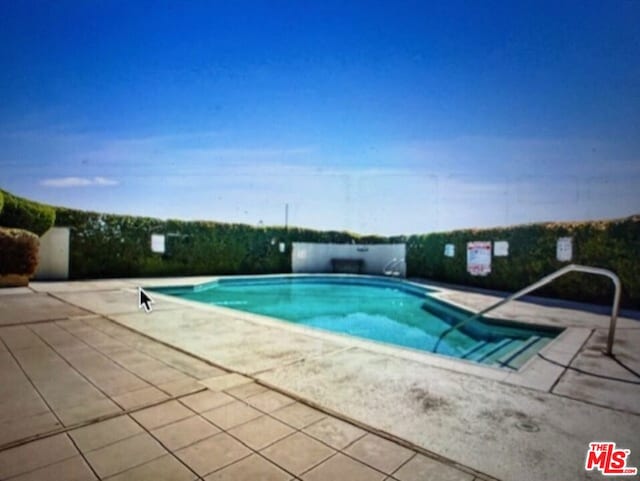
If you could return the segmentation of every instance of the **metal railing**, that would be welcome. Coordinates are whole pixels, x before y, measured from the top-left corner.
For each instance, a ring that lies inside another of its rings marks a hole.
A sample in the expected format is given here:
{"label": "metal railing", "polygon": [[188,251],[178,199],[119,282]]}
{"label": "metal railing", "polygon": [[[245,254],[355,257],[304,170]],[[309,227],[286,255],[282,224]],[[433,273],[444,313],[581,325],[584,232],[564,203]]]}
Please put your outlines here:
{"label": "metal railing", "polygon": [[398,270],[393,270],[393,266],[398,266],[405,262],[405,258],[393,258],[384,266],[382,271],[384,275],[391,276],[399,276],[403,273]]}
{"label": "metal railing", "polygon": [[497,302],[475,314],[461,321],[443,332],[439,337],[432,352],[436,352],[442,340],[453,331],[493,310],[529,293],[565,274],[575,271],[605,276],[610,278],[613,282],[615,289],[613,302],[607,343],[606,354],[611,356],[615,333],[615,329],[618,315],[621,292],[621,285],[619,277],[613,272],[606,269],[580,265],[570,264],[542,278],[538,281],[523,289]]}

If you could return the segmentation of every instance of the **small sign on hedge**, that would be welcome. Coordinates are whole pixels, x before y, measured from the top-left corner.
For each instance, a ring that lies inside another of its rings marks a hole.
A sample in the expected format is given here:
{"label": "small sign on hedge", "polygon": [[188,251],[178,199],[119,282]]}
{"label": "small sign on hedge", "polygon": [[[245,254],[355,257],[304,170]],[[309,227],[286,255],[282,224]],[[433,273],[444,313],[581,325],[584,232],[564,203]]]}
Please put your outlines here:
{"label": "small sign on hedge", "polygon": [[157,253],[165,253],[165,235],[161,234],[151,234],[151,248],[152,252]]}
{"label": "small sign on hedge", "polygon": [[499,257],[505,257],[509,255],[509,245],[508,241],[494,241],[494,256]]}
{"label": "small sign on hedge", "polygon": [[467,270],[471,275],[478,276],[483,276],[488,275],[491,271],[491,241],[475,241],[467,243]]}
{"label": "small sign on hedge", "polygon": [[455,255],[455,245],[450,243],[448,244],[446,244],[444,248],[444,255],[447,257],[454,257]]}
{"label": "small sign on hedge", "polygon": [[556,256],[558,261],[567,262],[572,260],[572,237],[562,237],[557,240]]}

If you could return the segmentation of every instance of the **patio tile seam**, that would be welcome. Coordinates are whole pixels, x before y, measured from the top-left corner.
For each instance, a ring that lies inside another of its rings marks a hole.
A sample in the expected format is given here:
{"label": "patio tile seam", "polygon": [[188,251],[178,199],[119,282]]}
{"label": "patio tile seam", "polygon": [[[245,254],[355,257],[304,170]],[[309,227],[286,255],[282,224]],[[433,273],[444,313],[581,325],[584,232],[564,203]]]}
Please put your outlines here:
{"label": "patio tile seam", "polygon": [[[108,288],[95,288],[76,290],[70,289],[72,290],[67,290],[49,291],[51,290],[34,291],[40,293],[45,293],[45,294],[60,300],[56,294],[81,293],[106,292],[112,292],[124,290],[121,288]],[[82,280],[78,282],[83,282]]]}
{"label": "patio tile seam", "polygon": [[[154,387],[158,389],[169,396],[171,396],[171,393],[163,389],[159,386],[136,373],[118,361],[85,340],[63,326],[58,326],[70,335],[77,339],[88,347],[102,356],[148,385],[141,389],[145,389],[149,387]],[[132,391],[129,391],[115,395],[117,396],[131,392],[138,391],[136,390]],[[124,406],[120,405],[115,399],[111,399],[121,407],[124,408]],[[196,380],[198,379],[188,376],[192,379]],[[136,350],[130,347],[131,350]]]}
{"label": "patio tile seam", "polygon": [[[340,451],[307,433],[302,431],[303,428],[299,428],[287,423],[256,407],[249,405],[246,401],[231,394],[224,392],[240,402],[259,411],[263,416],[267,416],[276,421],[284,424],[294,430],[286,435],[273,441],[259,449],[252,448],[236,435],[230,431],[234,429],[247,424],[260,418],[254,418],[234,425],[226,429],[209,420],[188,406],[185,407],[194,411],[196,415],[200,417],[220,430],[220,432],[206,438],[207,439],[214,437],[222,433],[226,434],[234,439],[251,451],[249,455],[243,457],[229,464],[220,467],[215,470],[204,475],[208,476],[216,472],[226,468],[254,454],[258,455],[270,463],[275,465],[293,477],[293,479],[299,479],[298,475],[291,472],[273,460],[265,456],[261,452],[291,436],[299,433],[312,438],[336,452],[327,458],[324,459],[309,469],[311,469],[332,457]],[[345,448],[349,446],[366,435],[364,432],[362,435],[348,444]],[[205,440],[203,439],[182,447],[180,449],[191,446]],[[230,403],[227,403],[207,411],[215,410]],[[307,427],[324,419],[322,418],[304,427]],[[256,393],[246,399],[262,394],[263,393]]]}
{"label": "patio tile seam", "polygon": [[[68,304],[81,310],[101,316],[112,315],[121,315],[132,314],[131,311],[112,312],[106,313],[102,312],[102,313],[67,300],[59,296],[58,294],[67,294],[73,291],[67,291],[59,293],[48,291],[45,294],[61,302]],[[89,293],[119,292],[126,292],[130,293],[133,288],[118,288],[114,289],[101,289],[91,290],[75,291],[84,294]],[[171,311],[183,307],[180,304],[176,304],[163,310]],[[132,313],[138,312],[136,311]]]}
{"label": "patio tile seam", "polygon": [[[339,454],[344,456],[350,459],[355,462],[375,471],[383,475],[385,480],[392,477],[392,475],[380,469],[369,464],[363,460],[357,458],[341,450],[335,450],[337,451],[330,456],[317,463],[300,473],[301,477],[305,475],[322,464],[327,462]],[[414,453],[409,459],[412,459],[418,453]]]}
{"label": "patio tile seam", "polygon": [[300,478],[309,472],[317,467],[333,458],[339,454],[344,454],[339,451],[336,451],[326,458],[325,458],[309,467],[300,473],[296,478],[296,479]]}
{"label": "patio tile seam", "polygon": [[[226,431],[213,423],[217,427],[221,429],[221,432],[210,437],[213,437],[223,433],[231,437],[250,451],[250,453],[228,464],[219,467],[214,470],[202,476],[205,477],[222,470],[253,455],[257,455],[259,456],[271,464],[276,466],[294,478],[298,477],[293,473],[273,460],[272,460],[260,452],[265,449],[266,449],[272,445],[277,443],[296,433],[295,431],[283,437],[278,439],[259,449],[256,449],[250,446],[241,439],[227,430]],[[239,424],[229,429],[233,429],[259,418],[255,418],[247,422]]]}
{"label": "patio tile seam", "polygon": [[[14,361],[25,376],[35,391],[47,407],[52,415],[54,416],[60,426],[64,426],[64,425],[58,415],[53,409],[23,368],[13,353],[6,344],[3,339],[0,338],[0,340],[14,360]],[[65,436],[72,444],[76,450],[78,452],[72,456],[57,460],[53,463],[50,463],[44,466],[37,467],[32,470],[19,474],[21,475],[26,474],[60,462],[73,457],[79,454],[87,464],[98,480],[100,479],[90,465],[82,452],[78,447],[73,439],[65,431]],[[0,453],[4,450],[0,446]],[[31,441],[37,440],[35,439]]]}
{"label": "patio tile seam", "polygon": [[83,460],[89,468],[94,475],[95,475],[96,479],[100,480],[101,478],[86,457],[84,452],[80,449],[73,437],[69,435],[69,431],[65,433],[66,436],[74,446],[75,448],[79,453]]}
{"label": "patio tile seam", "polygon": [[[302,428],[294,426],[272,415],[278,409],[268,412],[248,403],[246,400],[264,393],[253,394],[245,398],[241,398],[224,390],[218,392],[223,392],[240,402],[285,425],[295,430],[283,438],[278,439],[260,449],[263,450],[279,442],[296,433],[300,433],[304,435],[309,436],[327,447],[340,453],[359,463],[363,464],[378,471],[386,476],[390,476],[390,473],[385,473],[345,452],[350,446],[361,439],[369,433],[373,434],[418,453],[474,476],[482,475],[487,477],[482,479],[494,479],[469,467],[461,465],[447,458],[442,457],[423,448],[415,445],[403,439],[397,438],[377,429],[346,417],[340,413],[336,413],[320,405],[271,385],[252,376],[242,374],[258,384],[278,393],[282,394],[306,406],[319,411],[326,415],[340,420],[361,429],[366,432],[354,439],[341,449],[337,449],[309,433],[302,431],[316,423],[321,422],[324,418],[317,420]],[[205,418],[205,420],[245,445],[241,440],[228,431],[256,420],[256,418],[248,420],[233,426],[227,429],[221,427]],[[196,414],[200,414],[188,406],[185,406]],[[297,476],[285,469],[285,471],[295,477]],[[209,411],[214,410],[225,405],[215,407]],[[253,448],[246,446],[253,451]],[[270,460],[272,464],[277,464]],[[278,465],[282,470],[284,468]]]}
{"label": "patio tile seam", "polygon": [[[351,441],[347,445],[340,449],[336,449],[336,453],[323,461],[324,462],[331,458],[339,453],[348,458],[358,463],[368,467],[386,476],[390,476],[393,474],[385,472],[361,459],[360,459],[349,453],[345,451],[354,444],[359,441],[363,438],[368,434],[375,434],[367,430],[363,435]],[[414,458],[418,453],[417,451],[413,450],[414,451],[407,461]],[[318,463],[313,467],[307,470],[301,474],[306,474],[307,472],[323,463]],[[392,472],[395,472],[398,468]]]}
{"label": "patio tile seam", "polygon": [[571,396],[567,394],[558,393],[554,392],[553,395],[562,398],[592,406],[603,409],[637,417],[640,417],[640,412],[635,412],[624,409],[611,407],[610,405],[597,403],[592,401],[578,398]]}
{"label": "patio tile seam", "polygon": [[[189,377],[193,377],[193,375],[185,370],[166,362],[162,358],[149,353],[148,352],[139,350],[143,354],[169,367],[181,372]],[[80,320],[89,327],[101,333],[110,338],[120,342],[132,349],[137,350],[133,346],[110,334],[98,328],[96,328],[86,323],[84,319]],[[184,355],[202,362],[202,360],[190,354],[180,351],[174,347],[169,345],[164,346],[183,355]],[[99,315],[97,316],[106,321],[117,325],[126,328],[126,326],[122,326],[106,316]],[[130,329],[126,329],[132,332],[145,338],[141,333]],[[208,363],[206,364],[217,368],[217,366],[212,366]],[[159,342],[153,339],[152,338],[153,342]]]}
{"label": "patio tile seam", "polygon": [[[142,428],[143,432],[147,433],[150,436],[168,452],[172,456],[180,463],[184,466],[194,475],[198,478],[202,477],[198,473],[187,464],[179,457],[175,454],[174,450],[169,449],[158,437],[154,435],[152,431],[148,430],[145,426],[132,416],[129,417]],[[149,460],[144,463],[141,463],[141,465],[151,461],[153,461]],[[197,443],[195,442],[190,445],[190,446]],[[129,469],[132,469],[133,467],[124,471],[125,472]],[[183,450],[183,447],[179,448]],[[215,435],[220,434],[219,432]],[[196,442],[203,441],[200,440]],[[169,423],[169,425],[173,423]]]}
{"label": "patio tile seam", "polygon": [[[407,464],[417,456],[419,454],[416,452],[406,460],[400,464],[397,468],[393,470],[394,471],[388,475],[394,479],[393,477],[401,468]],[[475,479],[475,474],[474,477]]]}
{"label": "patio tile seam", "polygon": [[61,317],[51,318],[29,321],[23,322],[0,323],[0,328],[10,327],[25,326],[50,323],[73,319],[73,318],[77,316],[65,316]]}
{"label": "patio tile seam", "polygon": [[[258,396],[264,393],[264,392],[253,394],[245,398],[239,398],[232,394],[225,391],[220,391],[234,398],[239,402],[240,402],[251,408],[252,408],[280,423],[284,424],[292,429],[296,432],[300,432],[306,434],[302,430],[307,428],[312,425],[325,419],[325,417],[312,422],[307,425],[300,428],[294,425],[288,423],[284,420],[278,418],[272,415],[272,413],[277,412],[280,408],[268,412],[255,406],[248,403],[247,399]],[[229,428],[225,429],[217,425],[216,426],[225,431],[241,426],[255,420],[257,418],[253,418],[246,421],[236,424]],[[231,403],[226,403],[226,404],[213,408],[204,412],[212,411],[219,408]],[[307,405],[307,407],[312,407],[304,403],[299,400],[294,400],[294,402],[289,404],[290,406],[296,402],[300,402],[302,404]],[[320,409],[315,409],[326,415],[333,416]],[[281,407],[283,408],[289,405],[282,406]],[[285,438],[289,436],[288,434]],[[279,391],[274,390],[275,392]],[[327,445],[328,447],[332,446]],[[211,421],[210,422],[215,423]]]}
{"label": "patio tile seam", "polygon": [[[591,328],[591,332],[576,351],[567,364],[567,366],[571,366],[574,361],[583,350],[587,344],[590,339],[594,336],[596,330]],[[548,392],[554,395],[553,391],[556,387],[560,381],[566,374],[569,369],[568,367],[565,367],[562,372],[553,383]]]}
{"label": "patio tile seam", "polygon": [[[2,338],[0,336],[0,343],[2,343],[7,351],[10,355],[31,386],[43,402],[49,411],[55,418],[60,426],[64,426],[61,419],[38,388],[14,354],[13,352]],[[4,448],[0,447],[0,452]]]}
{"label": "patio tile seam", "polygon": [[[202,475],[201,478],[205,478],[217,472],[227,468],[252,456],[253,455],[259,455],[259,453],[253,450],[243,443],[240,443],[246,448],[250,449],[250,452],[231,462],[218,467],[213,470]],[[238,440],[234,438],[235,441],[239,441]],[[288,471],[287,474],[291,474]],[[273,464],[275,463],[270,463]]]}
{"label": "patio tile seam", "polygon": [[[112,358],[105,353],[94,346],[90,344],[80,337],[79,337],[61,325],[57,324],[57,327],[61,329],[74,338],[80,343],[82,343],[101,357],[105,358],[137,377],[141,380],[147,384],[151,384],[149,382],[143,379],[139,376],[125,367],[121,365]],[[62,356],[62,354],[57,350],[55,346],[51,345],[50,347],[55,350],[58,354]],[[48,342],[46,341],[43,339],[44,342]]]}
{"label": "patio tile seam", "polygon": [[[232,403],[236,400],[234,399],[230,400],[222,404],[216,406],[210,409],[202,410],[204,411],[199,412],[195,409],[191,407],[187,404],[183,402],[182,397],[179,399],[175,399],[182,405],[197,415],[204,418],[201,413],[212,411],[219,408],[226,406]],[[203,386],[203,388],[199,391],[192,393],[185,394],[183,397],[186,397],[191,395],[200,393],[208,391],[209,389]],[[208,423],[212,421],[207,420]],[[216,425],[216,427],[220,427]]]}
{"label": "patio tile seam", "polygon": [[155,338],[148,334],[137,330],[112,318],[108,315],[100,315],[100,316],[116,325],[145,338],[182,354],[197,360],[211,367],[219,369],[228,373],[235,373],[251,377],[251,376],[225,366],[215,363],[208,359],[159,339]]}
{"label": "patio tile seam", "polygon": [[103,480],[107,480],[131,470],[138,468],[146,464],[154,461],[159,459],[164,456],[171,453],[164,453],[152,458],[146,460],[142,462],[126,468],[120,471],[115,472],[111,473],[106,476],[102,477],[97,475],[97,479],[101,481]]}
{"label": "patio tile seam", "polygon": [[[111,417],[107,419],[101,419],[98,421],[88,423],[80,426],[75,426],[62,432],[69,434],[73,431],[92,426],[99,423],[108,421],[122,417],[126,417],[130,418],[130,413],[122,413]],[[140,432],[135,432],[135,433],[127,435],[125,437],[112,441],[106,443],[97,447],[85,450],[82,452],[87,454],[101,449],[107,447],[111,446],[121,441],[126,440],[141,434]],[[71,436],[72,440],[74,438]]]}
{"label": "patio tile seam", "polygon": [[76,367],[65,357],[60,353],[46,340],[36,332],[31,329],[28,329],[32,332],[55,353],[70,367],[77,373],[87,382],[96,389],[104,396],[118,407],[122,412],[125,409],[116,401],[105,391],[95,382],[87,376]]}
{"label": "patio tile seam", "polygon": [[[266,412],[256,407],[253,407],[264,415],[284,424],[293,429],[293,431],[283,437],[274,440],[258,450],[251,447],[230,431],[239,427],[250,423],[259,418],[255,418],[235,425],[228,429],[224,429],[214,423],[209,421],[225,433],[232,437],[252,451],[278,467],[297,479],[304,474],[330,459],[336,455],[341,454],[357,462],[377,471],[385,476],[390,476],[392,473],[387,473],[348,453],[345,450],[368,434],[376,434],[367,428],[361,428],[364,430],[363,434],[355,438],[342,448],[338,449],[322,440],[302,430],[327,418],[323,418],[313,422],[303,428],[299,428],[285,422],[273,416],[270,412]],[[273,460],[262,454],[263,451],[280,442],[298,433],[311,438],[335,452],[328,457],[316,463],[312,466],[306,469],[298,475],[291,472]],[[413,455],[408,459],[411,459],[419,453],[415,449],[407,448],[413,451]],[[205,475],[207,476],[230,465],[228,465]],[[477,473],[469,473],[475,477]],[[389,441],[399,444],[395,441],[387,439]],[[341,420],[338,416],[332,416]]]}
{"label": "patio tile seam", "polygon": [[136,412],[156,406],[171,401],[180,401],[180,398],[206,391],[204,387],[200,390],[195,392],[182,394],[166,399],[155,401],[150,403],[125,410],[116,413],[108,414],[77,423],[67,426],[61,423],[61,428],[10,442],[0,446],[0,452],[16,447],[24,445],[34,441],[54,436],[63,433],[67,433],[74,430],[123,416],[127,416]]}
{"label": "patio tile seam", "polygon": [[[256,382],[272,390],[287,396],[307,406],[322,412],[328,416],[332,417],[356,427],[366,432],[342,448],[337,451],[358,462],[370,466],[364,462],[343,451],[347,449],[353,444],[361,439],[368,434],[376,435],[386,440],[454,468],[469,474],[475,477],[482,476],[482,479],[493,480],[497,479],[470,467],[460,464],[452,460],[414,444],[406,440],[395,436],[337,412],[305,399],[297,395],[273,386],[268,383],[256,380]],[[336,448],[313,436],[295,427],[290,425],[266,412],[254,407],[256,409],[278,421],[286,424],[292,427],[297,431],[310,436],[332,449],[336,450]],[[322,418],[308,425],[304,429],[322,421]],[[382,473],[389,477],[390,473]],[[378,469],[371,466],[374,469]]]}
{"label": "patio tile seam", "polygon": [[[339,449],[332,446],[326,443],[326,442],[310,433],[308,433],[303,429],[307,429],[325,420],[326,419],[320,419],[311,423],[300,431],[309,436],[327,446],[337,450],[337,451],[341,451],[348,448],[353,444],[363,438],[367,434],[372,432],[366,428],[364,433],[357,437],[352,440],[343,447]],[[347,423],[353,425],[345,420],[336,416],[332,416],[339,420]],[[358,426],[352,425],[356,428]]]}
{"label": "patio tile seam", "polygon": [[[68,456],[58,459],[53,462],[44,465],[38,466],[32,469],[12,475],[8,478],[3,478],[7,480],[5,481],[10,481],[17,478],[34,472],[57,464],[68,460],[73,458],[77,456],[82,456],[78,449],[78,452],[72,455]],[[77,448],[74,443],[74,448],[77,449]],[[97,479],[101,479],[98,476]]]}

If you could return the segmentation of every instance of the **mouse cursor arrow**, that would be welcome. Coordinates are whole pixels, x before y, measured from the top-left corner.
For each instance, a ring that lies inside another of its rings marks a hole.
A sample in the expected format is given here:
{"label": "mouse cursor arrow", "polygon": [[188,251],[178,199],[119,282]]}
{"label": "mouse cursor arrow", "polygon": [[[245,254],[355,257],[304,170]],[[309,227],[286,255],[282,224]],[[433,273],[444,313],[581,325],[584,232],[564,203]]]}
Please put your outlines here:
{"label": "mouse cursor arrow", "polygon": [[152,298],[140,287],[138,287],[139,299],[139,304],[138,308],[144,308],[144,309],[146,313],[150,313],[152,310],[151,304],[155,303],[154,302]]}

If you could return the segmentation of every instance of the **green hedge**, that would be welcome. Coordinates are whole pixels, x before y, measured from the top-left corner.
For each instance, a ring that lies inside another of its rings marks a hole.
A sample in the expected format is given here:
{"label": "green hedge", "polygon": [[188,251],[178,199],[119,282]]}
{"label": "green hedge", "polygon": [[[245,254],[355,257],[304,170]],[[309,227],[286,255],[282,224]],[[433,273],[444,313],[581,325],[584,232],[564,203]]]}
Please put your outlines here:
{"label": "green hedge", "polygon": [[[385,238],[373,236],[359,237],[349,233],[328,231],[324,232],[306,229],[275,227],[257,228],[249,225],[208,222],[190,222],[118,215],[113,215],[57,208],[56,225],[71,227],[70,274],[72,278],[147,276],[164,276],[284,273],[291,271],[291,241],[340,243],[356,241],[363,243],[387,242]],[[152,233],[165,234],[165,254],[152,253],[150,246],[150,237]],[[286,250],[283,254],[279,250],[279,242],[285,242]]]}
{"label": "green hedge", "polygon": [[[573,263],[605,268],[616,272],[622,281],[624,306],[640,308],[640,215],[627,218],[608,221],[565,223],[534,224],[492,229],[467,230],[411,236],[407,240],[407,255],[408,275],[457,284],[510,291],[517,291],[567,264],[556,260],[556,242],[559,237],[573,237]],[[577,273],[570,273],[536,292],[542,295],[593,302],[610,303],[613,295],[611,280],[592,275]],[[466,272],[466,244],[471,241],[509,241],[509,253],[508,257],[492,257],[491,273],[484,277],[472,276]],[[455,244],[455,258],[444,257],[444,246],[449,243]]]}
{"label": "green hedge", "polygon": [[38,261],[39,238],[35,234],[21,229],[8,228],[0,228],[0,275],[12,274],[27,275],[32,276],[35,272]]}
{"label": "green hedge", "polygon": [[33,232],[39,236],[43,234],[54,225],[55,217],[55,210],[53,207],[25,199],[11,194],[3,190],[4,205],[0,212],[0,226],[24,229]]}
{"label": "green hedge", "polygon": [[[557,237],[572,236],[574,256],[572,262],[611,269],[620,276],[623,286],[623,305],[640,308],[640,216],[617,220],[596,222],[535,224],[482,230],[467,230],[392,238],[373,236],[360,237],[352,233],[292,228],[272,227],[258,228],[247,225],[209,222],[192,222],[103,214],[58,208],[56,225],[71,227],[71,246],[70,273],[73,278],[287,273],[291,271],[291,242],[375,243],[406,242],[408,275],[438,281],[514,292],[567,264],[555,259]],[[540,295],[593,302],[609,303],[613,292],[610,280],[595,276],[575,273],[561,278],[539,291]],[[485,277],[470,276],[466,270],[466,243],[474,240],[509,241],[509,257],[492,257],[492,273]],[[150,247],[150,233],[161,233],[166,235],[166,254],[152,254]],[[444,257],[444,245],[452,242],[457,250],[454,258]],[[279,252],[279,242],[286,242],[286,252]]]}
{"label": "green hedge", "polygon": [[[291,271],[291,242],[375,243],[406,242],[408,275],[449,283],[510,291],[516,291],[565,265],[555,259],[557,237],[573,237],[574,263],[607,268],[619,274],[623,287],[623,305],[640,309],[640,216],[608,221],[591,222],[534,224],[490,229],[458,231],[388,238],[376,236],[361,237],[347,232],[324,231],[296,228],[271,227],[257,228],[249,225],[208,222],[190,222],[87,212],[64,208],[52,208],[0,191],[4,196],[4,209],[0,215],[0,225],[18,226],[40,234],[47,230],[55,220],[55,225],[71,227],[70,277],[77,278],[287,273]],[[566,276],[541,289],[538,294],[577,300],[606,303],[610,302],[613,291],[609,280],[590,275],[574,273]],[[466,243],[479,240],[509,242],[509,257],[492,257],[492,273],[485,277],[470,276],[466,270]],[[150,246],[151,233],[166,234],[166,254],[152,253]],[[444,257],[444,246],[449,243],[455,244],[456,254],[453,258]],[[285,253],[279,251],[279,242],[285,242]]]}

